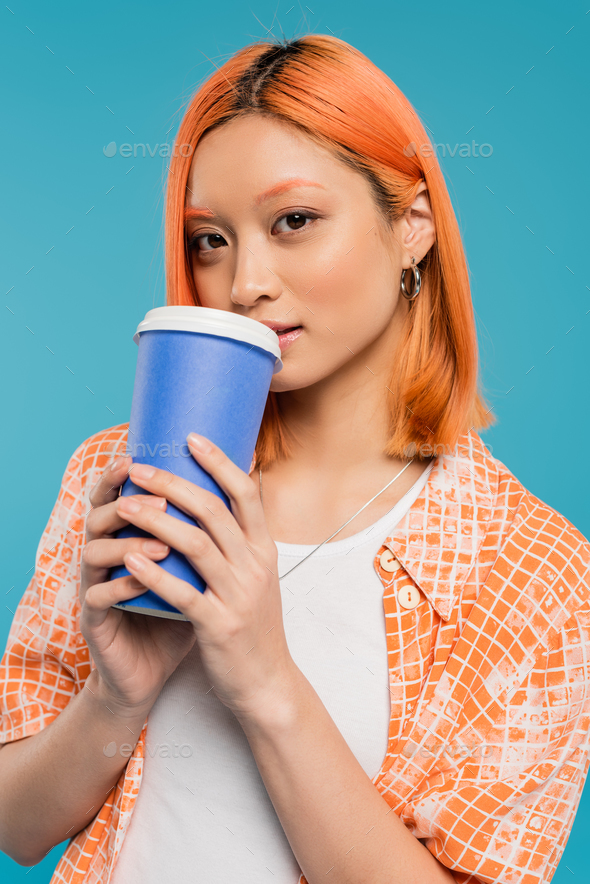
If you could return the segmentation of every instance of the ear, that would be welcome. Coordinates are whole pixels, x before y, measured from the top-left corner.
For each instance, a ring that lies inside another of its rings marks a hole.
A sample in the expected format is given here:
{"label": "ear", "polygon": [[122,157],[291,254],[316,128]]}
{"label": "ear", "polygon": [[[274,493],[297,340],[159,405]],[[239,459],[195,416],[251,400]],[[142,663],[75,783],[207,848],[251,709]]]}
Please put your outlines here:
{"label": "ear", "polygon": [[402,266],[405,270],[411,266],[413,256],[417,265],[423,259],[436,240],[436,232],[433,221],[426,183],[422,182],[411,205],[406,211],[400,222],[400,243],[402,247]]}

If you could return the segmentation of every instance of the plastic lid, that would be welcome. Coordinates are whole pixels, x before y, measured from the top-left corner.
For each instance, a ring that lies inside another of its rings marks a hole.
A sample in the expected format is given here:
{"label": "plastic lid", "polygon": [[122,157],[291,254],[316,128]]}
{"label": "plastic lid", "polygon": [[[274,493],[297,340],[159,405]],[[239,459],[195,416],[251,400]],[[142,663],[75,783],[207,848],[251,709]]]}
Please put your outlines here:
{"label": "plastic lid", "polygon": [[222,310],[197,306],[166,306],[151,309],[139,324],[133,339],[138,344],[141,333],[150,330],[173,330],[190,331],[216,335],[242,341],[266,350],[276,357],[273,375],[282,369],[281,353],[278,335],[262,323],[248,317]]}

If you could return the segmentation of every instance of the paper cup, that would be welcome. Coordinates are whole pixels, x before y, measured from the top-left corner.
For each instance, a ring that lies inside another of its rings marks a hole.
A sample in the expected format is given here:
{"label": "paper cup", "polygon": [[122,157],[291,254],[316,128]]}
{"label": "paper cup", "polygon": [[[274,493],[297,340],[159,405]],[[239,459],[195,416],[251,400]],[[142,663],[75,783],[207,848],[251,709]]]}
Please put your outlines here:
{"label": "paper cup", "polygon": [[[219,446],[230,459],[245,472],[249,471],[273,374],[282,369],[278,335],[260,322],[227,311],[194,306],[171,306],[151,309],[138,327],[134,339],[139,346],[126,453],[131,455],[134,463],[144,463],[173,473],[200,487],[211,491],[230,508],[229,499],[209,474],[199,466],[188,449],[186,437],[192,431],[203,435]],[[112,606],[130,611],[181,620],[188,619],[150,589],[143,594]],[[172,548],[169,555],[158,562],[159,566],[203,592],[207,584],[181,553]],[[149,493],[132,483],[132,471],[122,488],[122,496]],[[151,536],[131,524],[118,532],[117,537]],[[168,502],[166,513],[194,525],[198,523]],[[130,573],[124,566],[112,568],[110,580]]]}

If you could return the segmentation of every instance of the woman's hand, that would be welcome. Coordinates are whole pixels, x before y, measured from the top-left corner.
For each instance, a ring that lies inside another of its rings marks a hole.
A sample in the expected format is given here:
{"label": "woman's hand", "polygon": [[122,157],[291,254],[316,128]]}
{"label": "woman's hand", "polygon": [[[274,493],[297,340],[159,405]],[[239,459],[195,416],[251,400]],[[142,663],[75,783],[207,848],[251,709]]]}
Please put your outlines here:
{"label": "woman's hand", "polygon": [[185,555],[208,584],[203,594],[185,581],[169,574],[139,550],[125,552],[124,565],[141,582],[183,613],[191,622],[198,642],[203,665],[217,698],[241,719],[262,714],[289,698],[297,683],[298,670],[289,652],[283,625],[282,604],[277,567],[277,549],[268,531],[256,483],[227,457],[220,448],[205,440],[209,450],[201,453],[194,442],[203,438],[191,433],[187,439],[191,452],[200,465],[211,475],[230,499],[231,513],[216,495],[170,473],[147,465],[133,465],[133,482],[155,495],[165,498],[204,526],[205,530],[179,520],[155,507],[145,505],[145,498],[118,497],[115,507],[121,516]]}
{"label": "woman's hand", "polygon": [[[131,575],[108,581],[109,568],[124,564],[125,555],[141,552],[148,560],[162,560],[169,552],[169,547],[160,542],[143,538],[113,538],[114,533],[130,523],[117,512],[117,499],[120,487],[128,476],[132,461],[128,456],[119,459],[105,470],[90,494],[89,500],[93,507],[86,520],[86,542],[82,554],[80,598],[81,608],[80,627],[98,671],[101,697],[122,715],[149,711],[166,680],[194,644],[195,634],[191,624],[115,609],[112,605],[145,592],[146,587]],[[141,498],[142,508],[164,514],[167,504],[164,498],[148,495],[136,495],[126,499]]]}

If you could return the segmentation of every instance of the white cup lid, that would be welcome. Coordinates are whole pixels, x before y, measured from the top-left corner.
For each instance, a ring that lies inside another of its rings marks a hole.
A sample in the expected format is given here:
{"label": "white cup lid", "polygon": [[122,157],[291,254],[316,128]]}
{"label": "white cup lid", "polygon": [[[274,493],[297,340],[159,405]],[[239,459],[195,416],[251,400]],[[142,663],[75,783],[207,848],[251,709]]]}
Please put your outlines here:
{"label": "white cup lid", "polygon": [[242,341],[266,350],[276,357],[273,375],[282,369],[281,353],[278,336],[272,329],[268,329],[264,324],[250,318],[222,310],[197,306],[166,306],[151,309],[139,324],[133,339],[138,344],[142,332],[150,330],[173,330],[190,331],[216,335]]}

